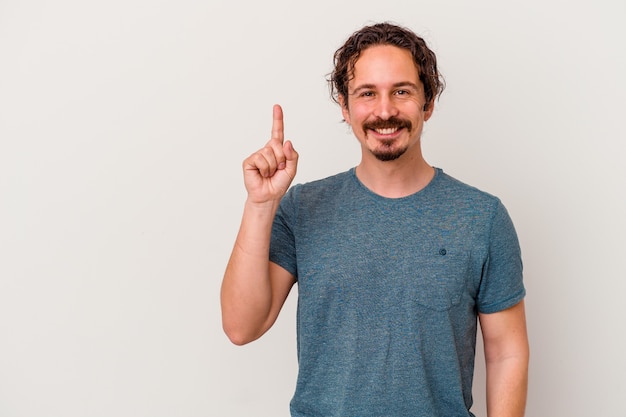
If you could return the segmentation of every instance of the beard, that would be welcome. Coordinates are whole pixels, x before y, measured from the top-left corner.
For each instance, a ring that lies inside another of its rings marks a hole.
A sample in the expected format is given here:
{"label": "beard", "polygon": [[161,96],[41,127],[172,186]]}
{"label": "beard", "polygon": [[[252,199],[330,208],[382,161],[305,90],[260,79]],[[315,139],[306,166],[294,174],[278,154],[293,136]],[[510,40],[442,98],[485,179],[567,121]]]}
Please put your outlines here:
{"label": "beard", "polygon": [[[362,127],[364,132],[368,132],[369,130],[384,129],[391,128],[406,129],[408,134],[410,134],[412,129],[412,124],[410,120],[403,119],[396,117],[392,117],[386,120],[378,119],[368,122],[364,122]],[[407,151],[408,145],[401,148],[394,148],[395,140],[380,140],[381,146],[376,149],[370,151],[379,161],[392,161],[397,159]]]}
{"label": "beard", "polygon": [[382,147],[372,150],[371,152],[378,160],[383,161],[392,161],[397,159],[404,154],[407,150],[409,146],[405,146],[401,148],[393,148],[393,141],[382,141]]}

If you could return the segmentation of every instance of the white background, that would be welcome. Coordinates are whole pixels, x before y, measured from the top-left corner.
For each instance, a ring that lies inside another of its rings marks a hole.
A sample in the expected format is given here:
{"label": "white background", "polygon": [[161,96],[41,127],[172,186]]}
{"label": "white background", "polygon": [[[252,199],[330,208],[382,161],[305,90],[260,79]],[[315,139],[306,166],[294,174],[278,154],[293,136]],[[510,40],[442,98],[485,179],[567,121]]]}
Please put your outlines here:
{"label": "white background", "polygon": [[[298,183],[346,170],[358,162],[359,150],[329,96],[324,76],[332,69],[332,54],[351,32],[370,22],[390,20],[410,27],[425,37],[437,54],[448,85],[423,136],[426,159],[452,175],[501,197],[515,222],[523,249],[532,358],[527,416],[586,416],[625,417],[623,398],[626,391],[626,280],[625,169],[626,56],[623,1],[492,0],[458,1],[316,1],[303,4],[281,0],[231,2],[188,0],[36,1],[0,0],[0,417],[287,416],[296,373],[293,293],[274,328],[260,340],[243,348],[231,345],[221,331],[219,300],[220,281],[238,227],[244,195],[240,162],[269,139],[272,103],[283,104],[287,134],[301,154]],[[484,373],[480,359],[476,379],[476,415],[484,416]]]}

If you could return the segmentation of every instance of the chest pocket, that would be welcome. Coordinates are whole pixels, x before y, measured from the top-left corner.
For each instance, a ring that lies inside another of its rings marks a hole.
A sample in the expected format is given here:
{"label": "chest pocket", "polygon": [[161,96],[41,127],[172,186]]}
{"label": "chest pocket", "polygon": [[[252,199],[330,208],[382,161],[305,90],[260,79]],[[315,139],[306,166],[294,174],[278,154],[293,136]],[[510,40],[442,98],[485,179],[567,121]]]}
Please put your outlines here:
{"label": "chest pocket", "polygon": [[414,299],[418,304],[436,311],[445,311],[460,303],[467,282],[469,270],[469,256],[464,254],[451,254],[442,249],[439,254],[433,255],[420,259],[412,265],[407,275],[409,280],[414,280],[411,282]]}

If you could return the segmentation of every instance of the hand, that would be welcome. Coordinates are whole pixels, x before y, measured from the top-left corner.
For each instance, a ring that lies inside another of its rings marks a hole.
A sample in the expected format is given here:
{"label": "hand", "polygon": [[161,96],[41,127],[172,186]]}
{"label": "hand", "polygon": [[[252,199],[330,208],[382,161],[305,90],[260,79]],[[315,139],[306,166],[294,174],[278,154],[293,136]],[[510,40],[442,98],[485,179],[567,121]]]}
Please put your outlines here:
{"label": "hand", "polygon": [[248,201],[255,203],[262,203],[280,200],[286,192],[295,176],[297,168],[298,155],[290,141],[284,141],[284,129],[282,108],[278,105],[273,106],[273,118],[271,138],[264,147],[253,154],[243,162],[244,183],[248,193]]}

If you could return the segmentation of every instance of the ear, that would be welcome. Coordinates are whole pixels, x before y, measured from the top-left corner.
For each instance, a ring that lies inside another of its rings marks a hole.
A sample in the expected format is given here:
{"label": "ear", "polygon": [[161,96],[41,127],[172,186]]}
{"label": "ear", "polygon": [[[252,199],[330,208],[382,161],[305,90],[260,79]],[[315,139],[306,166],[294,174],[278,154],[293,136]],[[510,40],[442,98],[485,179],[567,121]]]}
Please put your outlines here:
{"label": "ear", "polygon": [[426,121],[431,117],[434,110],[434,99],[429,102],[431,103],[426,103],[424,106],[424,121]]}
{"label": "ear", "polygon": [[350,116],[348,108],[348,104],[347,100],[343,95],[339,95],[338,98],[339,103],[342,111],[342,115],[346,123],[351,124],[350,120]]}

